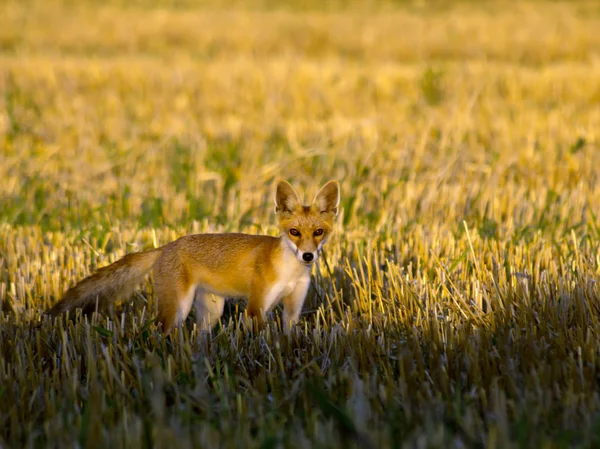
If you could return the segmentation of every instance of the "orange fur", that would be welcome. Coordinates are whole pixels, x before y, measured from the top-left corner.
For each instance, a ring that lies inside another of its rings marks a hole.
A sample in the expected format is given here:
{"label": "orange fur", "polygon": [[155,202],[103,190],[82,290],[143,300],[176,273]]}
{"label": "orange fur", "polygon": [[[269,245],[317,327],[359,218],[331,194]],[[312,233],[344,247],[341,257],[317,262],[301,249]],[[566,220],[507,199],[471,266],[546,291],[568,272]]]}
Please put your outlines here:
{"label": "orange fur", "polygon": [[287,327],[297,321],[309,286],[311,269],[330,233],[339,207],[339,185],[335,180],[324,185],[310,206],[304,206],[289,183],[283,181],[278,184],[275,200],[281,233],[279,237],[252,235],[237,233],[188,235],[157,249],[129,255],[89,276],[67,291],[62,299],[49,310],[51,317],[78,307],[92,311],[97,305],[103,306],[130,292],[149,270],[153,268],[158,304],[158,319],[167,333],[183,322],[195,303],[201,328],[210,329],[222,315],[224,297],[248,297],[248,313],[262,323],[266,315],[281,300],[284,304],[284,321]]}

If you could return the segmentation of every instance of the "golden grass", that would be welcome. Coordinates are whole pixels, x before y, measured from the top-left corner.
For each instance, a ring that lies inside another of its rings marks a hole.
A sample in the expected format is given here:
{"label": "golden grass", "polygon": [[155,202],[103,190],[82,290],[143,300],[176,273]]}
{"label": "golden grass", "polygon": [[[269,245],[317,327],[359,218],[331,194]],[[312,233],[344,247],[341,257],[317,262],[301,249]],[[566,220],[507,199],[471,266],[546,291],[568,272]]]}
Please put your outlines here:
{"label": "golden grass", "polygon": [[[598,276],[600,272],[600,145],[600,8],[593,2],[460,3],[426,6],[416,3],[352,3],[303,9],[299,3],[273,4],[168,3],[20,2],[4,2],[0,22],[0,447],[98,446],[103,447],[344,447],[352,443],[366,447],[588,447],[600,444],[600,316]],[[212,231],[276,232],[272,208],[274,180],[286,177],[311,197],[324,180],[337,177],[342,183],[342,208],[336,233],[315,273],[302,320],[289,338],[280,332],[277,312],[269,328],[259,333],[248,331],[238,317],[244,302],[233,302],[222,324],[207,339],[196,332],[193,319],[171,338],[164,338],[151,323],[155,301],[150,281],[118,309],[83,321],[52,323],[41,315],[75,280],[131,251],[164,244],[186,233]]]}

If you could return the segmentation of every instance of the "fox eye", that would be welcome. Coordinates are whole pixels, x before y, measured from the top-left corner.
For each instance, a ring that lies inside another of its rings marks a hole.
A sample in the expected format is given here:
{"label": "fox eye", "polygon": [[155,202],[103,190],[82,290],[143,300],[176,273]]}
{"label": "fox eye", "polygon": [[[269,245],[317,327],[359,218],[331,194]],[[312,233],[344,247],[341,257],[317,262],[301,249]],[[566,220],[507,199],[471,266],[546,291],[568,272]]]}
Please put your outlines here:
{"label": "fox eye", "polygon": [[289,230],[290,235],[295,236],[300,236],[300,232],[297,229],[293,228]]}
{"label": "fox eye", "polygon": [[321,230],[320,228],[314,231],[314,236],[321,236],[323,233],[324,232],[322,228]]}

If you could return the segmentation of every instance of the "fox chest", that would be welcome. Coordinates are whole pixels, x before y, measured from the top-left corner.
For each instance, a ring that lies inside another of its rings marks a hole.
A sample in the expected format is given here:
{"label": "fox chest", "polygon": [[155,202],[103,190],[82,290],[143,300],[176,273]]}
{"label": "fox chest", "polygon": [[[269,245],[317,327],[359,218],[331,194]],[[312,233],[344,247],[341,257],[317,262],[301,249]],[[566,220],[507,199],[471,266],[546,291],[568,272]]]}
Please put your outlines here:
{"label": "fox chest", "polygon": [[281,289],[280,296],[287,296],[291,294],[293,292],[297,285],[299,281],[298,280],[294,280],[283,284]]}
{"label": "fox chest", "polygon": [[292,296],[295,290],[301,282],[310,282],[310,275],[298,278],[284,281],[283,280],[274,284],[263,299],[264,303],[264,311],[270,312],[285,296]]}
{"label": "fox chest", "polygon": [[308,268],[303,266],[299,266],[296,264],[283,265],[280,269],[278,277],[273,284],[272,291],[276,296],[281,297],[290,295],[296,288],[299,282],[305,282],[310,279],[310,272]]}

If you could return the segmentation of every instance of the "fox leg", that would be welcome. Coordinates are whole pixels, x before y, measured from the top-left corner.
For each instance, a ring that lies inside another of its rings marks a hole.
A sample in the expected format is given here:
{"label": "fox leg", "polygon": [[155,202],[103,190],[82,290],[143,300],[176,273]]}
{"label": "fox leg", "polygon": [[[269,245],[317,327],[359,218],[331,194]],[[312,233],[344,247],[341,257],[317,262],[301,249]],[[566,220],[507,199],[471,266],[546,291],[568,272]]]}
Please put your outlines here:
{"label": "fox leg", "polygon": [[164,333],[170,333],[174,327],[181,325],[191,310],[195,294],[196,285],[186,285],[186,283],[178,283],[171,279],[161,282],[155,282],[158,301],[158,321],[162,324]]}
{"label": "fox leg", "polygon": [[259,329],[264,325],[264,311],[261,306],[262,304],[261,297],[255,294],[251,294],[248,298],[248,305],[246,310],[247,316],[251,319],[256,318]]}
{"label": "fox leg", "polygon": [[264,326],[266,316],[276,303],[278,298],[278,292],[276,288],[272,288],[267,290],[258,288],[253,288],[248,298],[247,315],[251,318],[256,318],[259,328]]}
{"label": "fox leg", "polygon": [[196,315],[199,329],[204,331],[211,330],[223,314],[225,298],[217,295],[206,292],[200,288],[196,290],[194,302],[196,311]]}
{"label": "fox leg", "polygon": [[283,317],[283,323],[284,329],[287,333],[294,324],[298,321],[310,283],[310,278],[302,279],[296,284],[296,286],[290,295],[285,296],[282,300],[284,306]]}
{"label": "fox leg", "polygon": [[[282,298],[282,289],[280,285],[275,285],[264,293],[257,291],[252,292],[248,299],[248,306],[247,310],[248,316],[257,318],[259,327],[263,325],[267,315],[269,314]],[[290,321],[293,323],[297,322],[310,282],[310,277],[299,281],[291,294],[283,298],[284,302],[284,321]]]}

